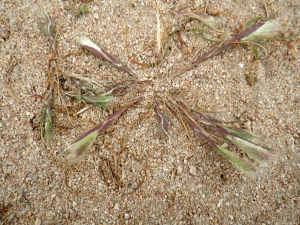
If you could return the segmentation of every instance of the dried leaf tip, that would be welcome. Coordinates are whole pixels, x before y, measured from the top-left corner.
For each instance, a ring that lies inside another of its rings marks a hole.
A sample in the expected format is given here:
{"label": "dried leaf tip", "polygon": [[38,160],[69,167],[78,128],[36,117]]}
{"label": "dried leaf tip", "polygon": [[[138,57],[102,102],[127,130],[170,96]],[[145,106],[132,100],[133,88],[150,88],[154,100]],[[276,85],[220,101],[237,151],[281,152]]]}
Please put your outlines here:
{"label": "dried leaf tip", "polygon": [[215,17],[213,16],[208,15],[200,13],[186,12],[179,12],[179,15],[182,15],[187,16],[191,18],[196,19],[202,22],[214,30],[219,32],[223,32],[225,31],[218,30],[216,27],[217,21]]}
{"label": "dried leaf tip", "polygon": [[264,162],[269,161],[274,158],[274,155],[270,153],[271,152],[267,149],[261,146],[247,140],[235,137],[228,137],[229,140],[237,146],[243,151],[245,152],[248,157],[256,161],[261,163]]}
{"label": "dried leaf tip", "polygon": [[98,135],[99,131],[98,130],[94,130],[96,131],[90,132],[90,131],[83,135],[79,138],[72,144],[68,146],[69,153],[63,161],[68,166],[70,166],[79,162],[84,158],[92,146],[95,140]]}
{"label": "dried leaf tip", "polygon": [[248,175],[255,175],[257,172],[256,166],[252,162],[248,161],[245,160],[234,153],[218,145],[217,148],[219,153],[222,157],[226,159],[230,162],[240,171]]}
{"label": "dried leaf tip", "polygon": [[95,55],[101,58],[110,62],[121,70],[129,74],[129,75],[133,75],[133,73],[127,68],[120,63],[115,59],[108,53],[104,50],[99,47],[98,45],[93,42],[87,37],[83,35],[80,35],[77,40],[79,44],[80,44],[85,48]]}
{"label": "dried leaf tip", "polygon": [[57,41],[56,38],[54,30],[54,23],[53,21],[48,14],[44,11],[43,10],[44,22],[45,23],[39,23],[39,25],[41,29],[44,33],[49,39],[52,50],[54,55],[57,55],[56,42]]}
{"label": "dried leaf tip", "polygon": [[101,51],[101,50],[98,45],[97,45],[93,42],[87,37],[83,35],[78,36],[78,40],[77,38],[78,43],[85,47],[85,46],[96,49],[100,51]]}
{"label": "dried leaf tip", "polygon": [[275,20],[270,20],[266,22],[260,27],[260,28],[241,39],[243,41],[249,41],[256,42],[260,41],[264,39],[272,39],[282,31],[282,29],[279,23]]}

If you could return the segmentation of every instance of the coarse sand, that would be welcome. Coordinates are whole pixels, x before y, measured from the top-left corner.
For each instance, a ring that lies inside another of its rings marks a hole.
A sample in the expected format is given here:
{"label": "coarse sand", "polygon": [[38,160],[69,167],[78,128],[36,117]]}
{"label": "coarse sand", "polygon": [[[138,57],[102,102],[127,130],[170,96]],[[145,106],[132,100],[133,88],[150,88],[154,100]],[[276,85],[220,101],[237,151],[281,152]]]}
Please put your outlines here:
{"label": "coarse sand", "polygon": [[[180,70],[196,57],[209,50],[215,44],[188,31],[194,28],[207,31],[210,39],[228,40],[243,28],[237,21],[245,23],[255,17],[266,17],[277,11],[276,20],[281,24],[284,38],[296,34],[300,29],[300,1],[288,0],[207,0],[166,0],[162,1],[146,0],[97,0],[85,1],[39,0],[0,0],[0,201],[0,224],[221,224],[300,224],[300,85],[299,36],[289,40],[277,41],[258,49],[260,58],[250,74],[257,80],[251,87],[247,82],[246,76],[252,54],[249,47],[237,46],[207,60],[191,70],[170,79],[174,73]],[[277,156],[273,161],[260,165],[261,173],[254,178],[242,174],[187,126],[187,133],[179,121],[169,112],[170,138],[166,137],[159,127],[152,103],[155,96],[167,99],[173,95],[178,95],[192,105],[223,121],[233,121],[262,138],[261,143],[277,150]],[[79,35],[85,35],[96,42],[132,70],[138,78],[151,82],[131,86],[121,93],[120,99],[108,104],[109,109],[91,107],[68,96],[66,92],[76,92],[75,76],[80,76],[95,82],[80,81],[84,84],[103,91],[131,77],[82,49],[76,40]],[[137,96],[143,97],[140,102],[127,110],[104,134],[99,136],[83,162],[66,170],[62,167],[61,158],[67,155],[66,147],[84,132],[104,121],[122,105]],[[50,85],[54,86],[52,104],[53,128],[52,126],[51,147],[45,147],[41,138],[39,120],[45,105]],[[57,49],[59,58],[52,61],[48,72],[49,59],[53,58],[49,42],[38,26],[44,8],[59,30]],[[177,14],[182,10],[215,12],[219,11],[217,28],[226,31],[218,33],[202,23]],[[168,45],[168,53],[160,65],[152,67],[144,67],[133,62],[126,50],[126,32],[128,41],[128,52],[138,63],[149,63],[157,61],[157,14],[159,18],[162,44]],[[186,22],[181,41],[186,42],[188,54],[184,54],[177,33],[168,42],[164,37],[169,33],[181,27]],[[84,3],[90,11],[78,17],[75,11]],[[118,155],[124,143],[124,153]]]}

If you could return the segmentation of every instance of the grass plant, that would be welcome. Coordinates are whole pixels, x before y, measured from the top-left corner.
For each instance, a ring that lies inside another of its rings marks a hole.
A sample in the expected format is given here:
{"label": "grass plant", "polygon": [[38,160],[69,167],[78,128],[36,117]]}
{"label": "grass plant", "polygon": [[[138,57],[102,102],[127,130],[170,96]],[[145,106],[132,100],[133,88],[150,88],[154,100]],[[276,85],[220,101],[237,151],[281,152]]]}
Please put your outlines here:
{"label": "grass plant", "polygon": [[[260,144],[261,140],[249,132],[233,125],[229,125],[210,115],[202,112],[190,106],[183,100],[177,96],[172,95],[168,98],[158,97],[153,98],[152,108],[156,115],[160,128],[163,132],[170,140],[176,138],[171,130],[168,122],[173,119],[169,116],[172,115],[180,121],[182,125],[182,130],[187,130],[187,126],[191,128],[204,140],[211,146],[213,150],[235,166],[241,173],[253,175],[257,174],[260,164],[274,159],[275,155],[273,150]],[[142,99],[142,97],[132,96],[131,102],[126,104],[117,98],[120,93],[132,85],[145,83],[136,78],[135,74],[126,66],[101,47],[84,35],[79,35],[78,40],[79,44],[97,57],[108,62],[121,71],[127,74],[130,78],[116,85],[100,94],[98,89],[81,84],[77,76],[76,78],[78,93],[65,93],[68,95],[86,103],[90,103],[96,106],[101,106],[104,110],[108,109],[107,103],[117,99],[121,102],[121,107],[114,109],[114,113],[104,122],[92,128],[71,143],[67,148],[69,153],[63,160],[65,166],[69,167],[81,162],[92,147],[97,137],[101,134],[110,126],[129,108]],[[218,42],[208,51],[200,56],[195,56],[194,60],[183,68],[170,76],[169,79],[173,79],[212,57],[232,47],[243,45],[251,46],[256,60],[260,58],[254,45],[264,49],[263,44],[276,39],[282,30],[277,19],[270,17],[267,19],[255,18],[247,23],[247,29],[227,41]],[[53,21],[45,11],[44,13],[44,23],[40,25],[42,29],[48,38],[54,55],[57,56],[57,35],[54,35],[54,25]],[[41,119],[42,133],[45,135],[47,144],[50,146],[50,134],[53,123],[51,112],[51,97],[49,97]],[[180,15],[196,19],[202,22],[215,31],[220,32],[215,25],[215,17],[200,13],[181,12]],[[167,56],[166,50],[157,62],[151,64],[139,63],[133,60],[132,61],[144,67],[157,66]],[[183,29],[177,29],[168,35],[171,37],[177,32],[180,36],[185,30]],[[159,55],[164,46],[159,46],[158,51]],[[201,31],[203,35],[211,31]],[[119,183],[120,181],[120,176],[116,175]],[[119,172],[116,165],[115,173]],[[183,44],[182,38],[180,39],[181,45]],[[164,42],[167,47],[169,42]],[[98,81],[93,83],[97,85]],[[161,41],[156,41],[161,44]]]}

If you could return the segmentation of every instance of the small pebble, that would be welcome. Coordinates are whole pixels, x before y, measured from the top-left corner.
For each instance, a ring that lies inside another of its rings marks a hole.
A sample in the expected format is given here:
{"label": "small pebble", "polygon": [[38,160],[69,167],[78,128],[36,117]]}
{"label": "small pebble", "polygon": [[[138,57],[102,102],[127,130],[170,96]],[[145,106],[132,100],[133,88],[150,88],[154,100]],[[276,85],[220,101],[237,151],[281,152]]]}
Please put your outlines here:
{"label": "small pebble", "polygon": [[196,175],[197,171],[196,173],[196,167],[194,166],[190,166],[190,174],[195,175]]}
{"label": "small pebble", "polygon": [[130,219],[130,215],[126,213],[125,212],[124,217],[126,220]]}
{"label": "small pebble", "polygon": [[41,225],[41,221],[42,222],[40,218],[37,217],[35,221],[35,225]]}
{"label": "small pebble", "polygon": [[119,204],[117,202],[114,207],[115,210],[119,210]]}
{"label": "small pebble", "polygon": [[177,169],[178,174],[181,174],[182,172],[182,167],[179,166]]}
{"label": "small pebble", "polygon": [[100,19],[99,18],[99,14],[98,13],[94,13],[93,15],[96,20]]}

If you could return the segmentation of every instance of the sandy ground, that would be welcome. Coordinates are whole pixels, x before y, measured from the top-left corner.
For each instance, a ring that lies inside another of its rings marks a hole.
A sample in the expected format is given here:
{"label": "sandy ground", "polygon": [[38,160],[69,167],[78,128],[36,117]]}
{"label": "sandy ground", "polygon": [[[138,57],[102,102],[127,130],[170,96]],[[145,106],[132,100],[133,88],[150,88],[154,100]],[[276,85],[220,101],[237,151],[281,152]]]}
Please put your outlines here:
{"label": "sandy ground", "polygon": [[[90,12],[77,18],[72,11],[65,10],[70,1],[1,0],[0,7],[0,138],[0,149],[0,224],[223,224],[300,224],[300,150],[299,145],[300,125],[300,79],[299,43],[293,41],[294,54],[284,43],[275,43],[266,47],[268,57],[261,51],[262,56],[253,72],[258,82],[250,87],[245,78],[250,52],[248,48],[233,48],[208,60],[197,67],[173,79],[169,78],[195,56],[209,50],[212,44],[187,31],[182,35],[189,49],[189,55],[183,55],[177,35],[170,41],[170,53],[159,67],[149,68],[142,67],[130,61],[126,52],[126,23],[128,28],[129,51],[138,62],[155,62],[157,52],[156,35],[157,21],[156,16],[157,6],[155,1],[105,1],[95,0],[87,3]],[[103,91],[130,77],[83,50],[80,54],[57,60],[60,73],[51,66],[51,80],[61,79],[60,92],[56,87],[52,103],[53,119],[52,142],[51,148],[46,148],[40,138],[39,119],[46,102],[38,96],[46,97],[49,92],[47,67],[51,53],[48,40],[39,29],[37,24],[42,18],[43,7],[61,29],[57,45],[59,57],[80,50],[75,38],[82,34],[94,40],[133,70],[138,78],[151,80],[150,84],[136,85],[124,91],[123,102],[138,95],[144,97],[141,102],[124,113],[105,135],[99,137],[85,160],[75,167],[67,170],[67,183],[72,191],[68,190],[64,182],[64,170],[60,162],[61,158],[66,155],[66,146],[82,133],[104,120],[116,110],[121,101],[108,104],[109,110],[93,107],[76,116],[77,112],[87,106],[65,95],[63,91],[77,90],[70,76],[75,73],[97,81],[99,90]],[[171,137],[168,141],[159,128],[153,109],[147,108],[156,94],[166,98],[183,89],[182,96],[191,104],[209,112],[214,116],[225,121],[237,121],[262,138],[264,144],[278,150],[278,158],[262,166],[263,174],[254,178],[242,174],[213,150],[189,128],[190,140],[178,121],[170,114]],[[266,15],[263,1],[255,0],[250,1],[217,0],[209,1],[208,9],[220,10],[234,16],[244,23],[252,18]],[[177,15],[175,11],[204,9],[206,1],[167,1],[160,2],[159,11],[162,31],[179,26],[188,19]],[[299,1],[274,0],[268,7],[268,14],[280,9],[277,19],[282,25],[286,37],[295,33],[300,27]],[[108,160],[114,168],[113,158],[120,149],[127,127],[139,117],[139,123],[132,125],[125,142],[126,150],[118,165],[123,188],[110,173]],[[226,30],[226,35],[220,33],[220,38],[230,38],[241,26],[233,19],[220,15],[219,28]],[[195,27],[214,32],[196,21],[187,23],[187,28]],[[73,4],[78,8],[81,2]],[[106,177],[104,181],[101,170]]]}

